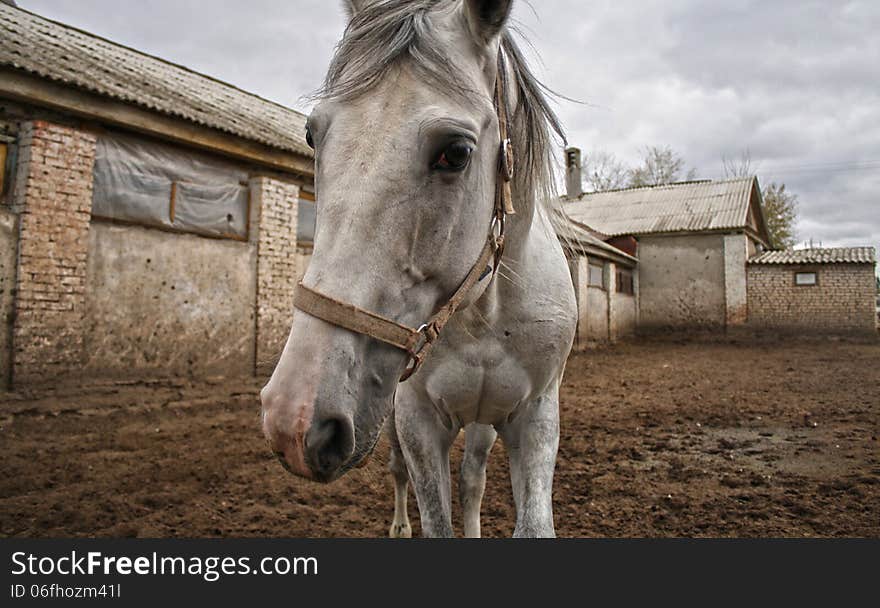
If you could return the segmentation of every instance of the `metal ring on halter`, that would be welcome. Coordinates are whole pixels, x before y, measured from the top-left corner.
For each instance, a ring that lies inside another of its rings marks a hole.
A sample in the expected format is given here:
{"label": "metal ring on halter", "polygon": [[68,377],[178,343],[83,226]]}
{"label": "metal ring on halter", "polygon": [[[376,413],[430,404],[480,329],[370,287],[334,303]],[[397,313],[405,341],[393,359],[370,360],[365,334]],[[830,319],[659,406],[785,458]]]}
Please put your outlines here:
{"label": "metal ring on halter", "polygon": [[431,339],[426,332],[430,325],[427,323],[422,325],[415,331],[422,335],[422,341],[415,347],[407,351],[410,361],[401,378],[400,382],[404,381],[414,374],[419,368],[424,358],[421,353],[425,347],[435,339]]}

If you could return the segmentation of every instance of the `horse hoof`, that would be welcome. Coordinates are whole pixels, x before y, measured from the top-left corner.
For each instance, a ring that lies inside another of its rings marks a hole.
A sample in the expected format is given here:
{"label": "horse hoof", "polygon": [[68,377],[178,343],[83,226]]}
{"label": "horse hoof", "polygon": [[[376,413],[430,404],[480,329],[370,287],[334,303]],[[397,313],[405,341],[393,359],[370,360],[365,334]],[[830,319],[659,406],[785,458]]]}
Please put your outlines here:
{"label": "horse hoof", "polygon": [[412,532],[411,527],[409,523],[399,524],[395,523],[391,525],[389,532],[389,538],[412,538]]}

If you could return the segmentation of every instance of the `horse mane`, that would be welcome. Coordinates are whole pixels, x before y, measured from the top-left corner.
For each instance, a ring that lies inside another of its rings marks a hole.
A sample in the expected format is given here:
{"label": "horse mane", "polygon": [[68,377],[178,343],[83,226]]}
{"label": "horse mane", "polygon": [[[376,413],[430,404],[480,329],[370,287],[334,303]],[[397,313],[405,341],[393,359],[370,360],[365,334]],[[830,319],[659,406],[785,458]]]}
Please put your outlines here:
{"label": "horse mane", "polygon": [[[386,0],[370,3],[352,17],[336,49],[323,85],[315,95],[317,99],[350,100],[374,88],[390,68],[404,59],[425,77],[443,89],[469,98],[486,93],[474,91],[465,84],[466,80],[445,54],[432,30],[429,17],[431,11],[459,0]],[[554,136],[565,143],[562,125],[548,102],[546,93],[551,93],[531,71],[513,36],[518,30],[509,26],[502,35],[501,45],[507,68],[508,86],[514,88],[518,102],[509,112],[511,125],[510,134],[515,151],[514,195],[517,200],[527,202],[536,201],[546,209],[551,223],[561,229],[566,225],[561,216],[561,204],[557,196],[553,168]]]}

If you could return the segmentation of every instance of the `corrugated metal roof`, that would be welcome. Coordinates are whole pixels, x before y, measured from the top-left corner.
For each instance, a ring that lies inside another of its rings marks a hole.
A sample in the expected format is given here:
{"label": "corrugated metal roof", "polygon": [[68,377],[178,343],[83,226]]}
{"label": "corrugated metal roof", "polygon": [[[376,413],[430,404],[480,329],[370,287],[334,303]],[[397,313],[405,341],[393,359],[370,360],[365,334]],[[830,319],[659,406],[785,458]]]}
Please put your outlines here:
{"label": "corrugated metal roof", "polygon": [[748,226],[748,210],[755,177],[748,177],[722,181],[702,181],[586,194],[565,203],[565,209],[574,220],[590,226],[602,233],[612,236],[744,228]]}
{"label": "corrugated metal roof", "polygon": [[554,208],[552,212],[556,215],[556,230],[558,238],[565,244],[574,248],[588,248],[605,257],[619,257],[634,263],[638,262],[637,258],[605,242],[591,227],[583,225],[567,216],[564,209]]}
{"label": "corrugated metal roof", "polygon": [[750,259],[748,263],[755,264],[813,264],[836,263],[876,263],[875,249],[871,247],[853,247],[851,248],[815,248],[795,250],[768,251]]}
{"label": "corrugated metal roof", "polygon": [[312,153],[304,138],[305,115],[183,67],[112,42],[72,27],[49,20],[20,9],[0,3],[0,65],[19,69],[46,79],[62,83],[264,144],[272,148],[285,150],[311,157]]}

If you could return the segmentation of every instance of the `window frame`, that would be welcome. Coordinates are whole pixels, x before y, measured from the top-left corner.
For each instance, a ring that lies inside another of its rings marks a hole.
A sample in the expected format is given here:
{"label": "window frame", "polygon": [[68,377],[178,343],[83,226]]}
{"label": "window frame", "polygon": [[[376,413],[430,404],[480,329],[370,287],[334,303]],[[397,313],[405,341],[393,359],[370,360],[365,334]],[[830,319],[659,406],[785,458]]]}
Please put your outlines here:
{"label": "window frame", "polygon": [[[588,261],[587,268],[587,286],[593,288],[604,290],[607,290],[607,287],[605,277],[605,263],[597,264],[591,261]],[[593,272],[592,271],[594,268],[599,270],[600,274],[600,284],[594,284],[592,280],[593,276]]]}
{"label": "window frame", "polygon": [[[819,274],[817,270],[795,270],[793,274],[793,282],[796,287],[813,287],[819,285]],[[799,281],[798,277],[804,275],[813,275],[813,282],[805,283]]]}

